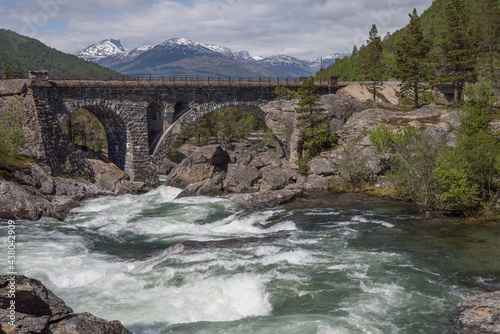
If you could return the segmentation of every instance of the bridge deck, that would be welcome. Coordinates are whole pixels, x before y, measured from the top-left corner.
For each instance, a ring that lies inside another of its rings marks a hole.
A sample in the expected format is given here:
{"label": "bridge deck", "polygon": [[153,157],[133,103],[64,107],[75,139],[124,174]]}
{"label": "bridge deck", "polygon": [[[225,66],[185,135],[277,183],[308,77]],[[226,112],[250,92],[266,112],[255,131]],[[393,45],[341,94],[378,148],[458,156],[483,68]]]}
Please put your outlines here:
{"label": "bridge deck", "polygon": [[[301,87],[306,78],[292,77],[249,77],[235,76],[231,77],[221,76],[177,75],[163,75],[159,76],[149,75],[127,75],[105,77],[101,76],[48,75],[47,72],[30,77],[30,85],[35,86],[80,87],[134,87],[181,88],[185,87],[189,88],[230,87],[247,87],[251,88],[262,87],[274,87],[281,86],[293,88]],[[319,88],[337,88],[347,86],[330,79],[329,81],[320,81],[314,84]]]}
{"label": "bridge deck", "polygon": [[[280,86],[291,88],[298,88],[302,86],[302,82],[287,81],[255,82],[249,82],[245,81],[237,82],[229,82],[225,81],[217,82],[213,82],[201,81],[203,82],[179,81],[125,81],[109,80],[111,81],[91,80],[50,80],[49,82],[43,83],[31,83],[32,86],[45,85],[55,87],[105,87],[109,88],[114,87],[120,87],[163,88],[201,88],[234,87],[243,88],[270,87],[274,88]],[[319,88],[339,88],[347,86],[347,84],[340,83],[332,85],[325,82],[315,82],[315,86]]]}

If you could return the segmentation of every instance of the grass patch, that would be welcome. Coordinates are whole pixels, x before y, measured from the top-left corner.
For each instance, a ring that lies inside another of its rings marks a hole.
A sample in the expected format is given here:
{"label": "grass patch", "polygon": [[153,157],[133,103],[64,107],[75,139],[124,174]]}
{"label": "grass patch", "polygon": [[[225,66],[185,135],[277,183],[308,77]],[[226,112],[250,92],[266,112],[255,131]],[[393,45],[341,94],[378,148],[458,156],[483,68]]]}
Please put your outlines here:
{"label": "grass patch", "polygon": [[381,198],[399,199],[397,195],[397,193],[395,189],[392,185],[385,187],[380,187],[373,185],[369,184],[364,188],[363,192],[369,195]]}
{"label": "grass patch", "polygon": [[30,171],[29,163],[37,163],[38,161],[32,158],[27,157],[23,156],[15,155],[13,156],[8,156],[4,161],[0,163],[0,180],[13,180],[12,172],[17,171]]}
{"label": "grass patch", "polygon": [[386,121],[387,124],[395,126],[406,126],[410,124],[410,123],[414,121],[418,122],[422,124],[436,124],[440,123],[441,115],[433,115],[435,116],[430,116],[414,118],[400,117],[393,117],[387,120]]}

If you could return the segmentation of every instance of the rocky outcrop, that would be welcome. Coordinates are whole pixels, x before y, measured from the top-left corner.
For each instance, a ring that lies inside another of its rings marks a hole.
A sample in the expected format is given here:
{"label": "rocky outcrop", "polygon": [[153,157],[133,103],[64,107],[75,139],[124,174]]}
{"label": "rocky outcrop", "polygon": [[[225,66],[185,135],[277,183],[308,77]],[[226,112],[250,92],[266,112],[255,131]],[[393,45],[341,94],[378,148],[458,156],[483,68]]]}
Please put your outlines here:
{"label": "rocky outcrop", "polygon": [[0,180],[0,202],[4,205],[0,206],[0,218],[7,219],[16,219],[37,220],[43,217],[50,217],[62,220],[69,211],[77,206],[83,200],[99,196],[106,196],[119,195],[127,193],[137,193],[143,189],[144,183],[129,181],[128,175],[111,163],[106,163],[96,159],[87,159],[87,165],[92,169],[93,181],[83,177],[54,177],[52,170],[49,166],[34,162],[27,164],[25,169],[11,171],[12,180]]}
{"label": "rocky outcrop", "polygon": [[[399,126],[414,125],[436,141],[452,145],[456,142],[456,135],[451,130],[459,125],[458,112],[435,105],[429,105],[413,111],[395,111],[383,109],[370,109],[362,110],[362,104],[346,96],[329,95],[321,97],[326,109],[322,116],[325,120],[329,121],[338,138],[338,145],[335,149],[325,152],[308,162],[308,176],[299,175],[294,153],[299,136],[296,126],[297,115],[294,111],[297,106],[297,100],[289,101],[274,101],[267,104],[263,109],[266,115],[266,122],[282,145],[258,150],[251,150],[241,144],[233,149],[217,148],[219,155],[225,150],[231,159],[224,158],[224,164],[215,165],[210,162],[216,148],[212,147],[195,149],[193,153],[173,170],[167,181],[167,185],[186,188],[179,196],[206,195],[218,195],[230,193],[258,193],[258,195],[244,195],[236,201],[247,207],[271,205],[286,202],[281,200],[273,201],[272,196],[290,195],[290,190],[315,191],[329,189],[339,191],[345,191],[351,182],[364,181],[374,182],[381,186],[387,186],[378,178],[387,172],[390,156],[381,156],[376,154],[369,138],[369,132],[382,122],[393,129]],[[284,156],[279,148],[283,148],[288,154]],[[283,193],[275,192],[281,190],[287,190]]]}
{"label": "rocky outcrop", "polygon": [[180,188],[184,188],[191,184],[193,184],[209,180],[222,173],[226,173],[227,169],[227,165],[231,160],[228,152],[219,145],[209,145],[197,149],[172,170],[166,182],[166,185]]}
{"label": "rocky outcrop", "polygon": [[[2,332],[9,333],[30,334],[42,333],[65,334],[132,334],[118,321],[108,321],[96,317],[88,313],[76,313],[51,291],[46,288],[40,281],[23,276],[13,276],[3,275],[0,279],[0,323]],[[15,290],[15,297],[11,296]]]}
{"label": "rocky outcrop", "polygon": [[369,137],[369,132],[382,122],[390,128],[395,129],[399,126],[413,125],[438,142],[443,142],[448,145],[454,145],[456,141],[456,136],[453,131],[459,124],[458,112],[435,105],[430,105],[411,111],[396,111],[381,109],[367,109],[359,112],[353,113],[344,126],[336,132],[339,144],[336,149],[323,153],[309,163],[309,172],[314,176],[318,176],[328,180],[332,186],[343,182],[339,175],[349,170],[364,171],[364,179],[368,181],[377,181],[379,176],[385,174],[388,168],[387,161],[390,157],[386,156],[382,157],[375,152]]}
{"label": "rocky outcrop", "polygon": [[[262,109],[266,115],[265,120],[268,127],[273,133],[281,144],[290,162],[294,163],[300,158],[298,154],[299,136],[299,131],[297,128],[297,114],[295,110],[298,106],[298,100],[281,100],[277,101],[272,101],[267,104]],[[365,108],[362,103],[350,97],[330,94],[321,96],[321,101],[325,110],[320,117],[330,124],[333,132],[341,128],[346,122],[350,114]]]}
{"label": "rocky outcrop", "polygon": [[489,334],[500,333],[500,291],[483,294],[475,297],[463,302],[459,303],[456,309],[452,315],[452,319],[457,327],[464,332],[471,334]]}

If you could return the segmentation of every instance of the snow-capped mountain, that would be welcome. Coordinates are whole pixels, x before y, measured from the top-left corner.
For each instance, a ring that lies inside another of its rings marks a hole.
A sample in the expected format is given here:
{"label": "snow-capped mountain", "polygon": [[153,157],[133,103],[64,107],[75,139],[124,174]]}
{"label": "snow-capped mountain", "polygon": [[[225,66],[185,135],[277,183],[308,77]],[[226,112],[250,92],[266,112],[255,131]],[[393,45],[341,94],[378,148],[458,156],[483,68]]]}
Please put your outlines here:
{"label": "snow-capped mountain", "polygon": [[[269,57],[253,57],[245,50],[235,51],[223,46],[201,43],[182,38],[173,38],[154,45],[144,46],[128,51],[122,47],[119,40],[105,40],[79,51],[75,55],[125,74],[148,74],[167,75],[176,74],[199,75],[259,76],[283,76],[294,77],[314,75],[320,68],[320,60],[300,60],[296,58],[284,55],[277,55]],[[323,63],[325,68],[325,57]]]}
{"label": "snow-capped mountain", "polygon": [[342,58],[351,55],[350,51],[349,53],[334,53],[326,56],[308,59],[303,61],[307,66],[311,68],[317,72],[322,68],[320,67],[326,68],[331,65],[334,64],[336,59]]}
{"label": "snow-capped mountain", "polygon": [[111,56],[123,53],[128,51],[121,45],[120,40],[111,39],[107,39],[101,41],[86,48],[76,52],[75,55],[79,57],[93,62],[97,62],[102,59]]}

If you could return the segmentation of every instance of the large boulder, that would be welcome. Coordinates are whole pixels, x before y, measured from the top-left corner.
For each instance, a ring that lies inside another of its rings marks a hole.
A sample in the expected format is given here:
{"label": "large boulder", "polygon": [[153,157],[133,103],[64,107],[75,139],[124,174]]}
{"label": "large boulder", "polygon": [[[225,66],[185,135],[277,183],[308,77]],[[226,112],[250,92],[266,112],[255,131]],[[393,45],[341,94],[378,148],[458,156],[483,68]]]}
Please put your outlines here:
{"label": "large boulder", "polygon": [[[0,280],[0,322],[2,333],[27,333],[80,334],[131,334],[119,321],[113,321],[109,322],[87,313],[75,314],[71,308],[67,306],[65,302],[44,286],[40,281],[23,276],[17,276],[1,275]],[[10,295],[15,290],[15,299]]]}
{"label": "large boulder", "polygon": [[[231,192],[247,192],[257,191],[260,189],[254,185],[262,178],[262,173],[255,168],[243,165],[237,164],[230,164],[228,167],[228,171],[226,176],[224,180],[224,190]],[[243,161],[247,161],[247,159],[243,159]]]}
{"label": "large boulder", "polygon": [[112,163],[107,163],[103,161],[96,159],[87,159],[91,166],[94,172],[94,176],[95,184],[103,188],[112,192],[115,192],[118,184],[124,181],[130,181],[130,176]]}
{"label": "large boulder", "polygon": [[2,180],[0,183],[0,201],[2,204],[0,207],[0,218],[5,219],[16,219],[37,220],[44,216],[53,217],[57,219],[62,219],[62,215],[55,211],[51,203],[40,191],[33,187],[19,184],[15,182]]}
{"label": "large boulder", "polygon": [[297,173],[289,168],[284,168],[270,166],[262,169],[262,177],[258,184],[261,191],[278,190],[283,189],[296,180]]}
{"label": "large boulder", "polygon": [[198,148],[171,171],[165,185],[180,188],[184,188],[189,185],[210,179],[227,170],[227,165],[231,160],[229,153],[219,145],[211,145]]}
{"label": "large boulder", "polygon": [[329,176],[333,175],[338,174],[339,170],[338,165],[330,159],[325,157],[319,157],[311,160],[308,164],[308,173],[321,176]]}
{"label": "large boulder", "polygon": [[459,303],[455,311],[452,315],[452,318],[456,326],[467,333],[472,334],[489,334],[500,333],[500,291],[483,294],[475,297],[463,302]]}
{"label": "large boulder", "polygon": [[177,197],[178,198],[194,196],[218,196],[223,194],[224,192],[223,182],[224,178],[224,173],[222,173],[217,175],[213,178],[204,180],[199,182],[188,185]]}
{"label": "large boulder", "polygon": [[271,207],[288,203],[293,201],[306,195],[304,191],[300,189],[283,189],[281,190],[273,190],[255,193],[241,194],[234,198],[233,202],[245,208]]}

